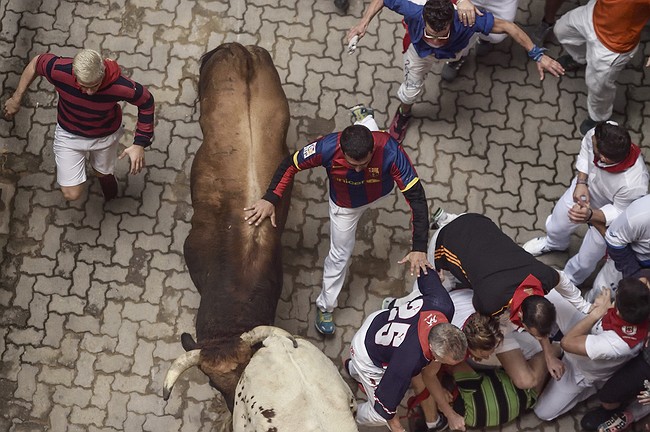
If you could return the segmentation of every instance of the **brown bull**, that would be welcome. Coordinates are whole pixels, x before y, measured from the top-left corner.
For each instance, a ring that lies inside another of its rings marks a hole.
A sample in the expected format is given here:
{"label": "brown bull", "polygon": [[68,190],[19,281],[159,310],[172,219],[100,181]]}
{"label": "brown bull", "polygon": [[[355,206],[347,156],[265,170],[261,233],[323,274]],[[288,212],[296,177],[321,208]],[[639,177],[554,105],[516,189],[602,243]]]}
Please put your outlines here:
{"label": "brown bull", "polygon": [[239,337],[257,326],[272,324],[282,286],[281,237],[290,201],[286,198],[277,209],[277,229],[267,223],[255,228],[243,220],[245,203],[252,202],[262,195],[278,164],[289,153],[285,142],[289,118],[288,104],[277,72],[267,51],[259,47],[232,43],[222,45],[203,56],[200,70],[199,93],[201,111],[200,122],[204,140],[195,157],[191,173],[191,192],[194,211],[191,231],[185,243],[184,254],[191,277],[201,296],[196,325],[197,343],[186,333],[182,338],[184,348],[189,351],[174,363],[165,381],[164,396],[166,400],[176,378],[187,368],[196,365],[210,378],[211,384],[222,392],[231,411],[238,379],[251,358],[251,341],[245,341]]}

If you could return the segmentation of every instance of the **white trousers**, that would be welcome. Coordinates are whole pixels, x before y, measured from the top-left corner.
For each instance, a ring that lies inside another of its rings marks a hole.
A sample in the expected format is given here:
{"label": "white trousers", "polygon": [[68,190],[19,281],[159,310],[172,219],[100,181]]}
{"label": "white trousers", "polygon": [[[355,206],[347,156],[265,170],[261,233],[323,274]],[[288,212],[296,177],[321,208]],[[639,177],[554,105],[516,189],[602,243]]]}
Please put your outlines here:
{"label": "white trousers", "polygon": [[[566,264],[564,271],[574,285],[580,285],[594,270],[598,262],[606,254],[606,244],[602,235],[594,227],[589,227],[578,252]],[[573,194],[576,185],[574,179],[569,188],[563,195],[556,204],[551,215],[546,220],[547,243],[550,248],[557,250],[563,250],[568,249],[571,235],[580,225],[570,221],[568,214],[569,209],[574,205]],[[591,204],[598,208],[605,204],[599,202],[597,197],[591,197]]]}
{"label": "white trousers", "polygon": [[[514,22],[518,6],[518,0],[477,0],[473,2],[474,6],[484,8],[491,13],[497,18],[510,22]],[[499,43],[506,39],[508,35],[506,34],[500,34],[492,33],[487,36],[482,34],[479,36],[481,40],[484,40],[494,44]]]}
{"label": "white trousers", "polygon": [[358,424],[369,426],[386,426],[387,422],[374,408],[374,399],[375,391],[384,374],[384,370],[374,365],[367,352],[365,345],[365,337],[375,315],[381,312],[377,311],[367,319],[353,338],[350,349],[351,359],[349,365],[349,370],[350,374],[355,380],[363,385],[368,401],[358,404],[356,420]]}
{"label": "white trousers", "polygon": [[[316,304],[322,311],[331,312],[337,305],[337,299],[342,289],[347,272],[348,263],[354,248],[356,239],[356,231],[359,220],[370,204],[356,208],[344,208],[337,205],[329,198],[330,236],[330,250],[324,262],[323,275],[323,283],[321,292],[317,298]],[[377,131],[378,127],[373,116],[367,116],[363,121],[354,123],[363,125],[372,131]]]}
{"label": "white trousers", "polygon": [[579,63],[586,64],[585,79],[588,90],[588,98],[587,102],[589,115],[592,120],[599,121],[605,121],[611,117],[616,93],[616,80],[620,72],[633,57],[638,50],[638,46],[626,53],[618,53],[610,51],[599,40],[595,33],[593,21],[593,11],[596,0],[592,0],[586,5],[575,9],[563,15],[555,24],[554,31],[557,38],[569,55]]}
{"label": "white trousers", "polygon": [[478,35],[475,34],[470,40],[468,46],[456,54],[456,57],[452,59],[438,59],[433,55],[422,58],[418,55],[412,43],[403,56],[404,66],[404,80],[398,90],[397,95],[402,103],[411,105],[415,103],[418,96],[422,93],[426,76],[431,70],[434,64],[444,65],[444,63],[458,60],[467,55],[478,39]]}
{"label": "white trousers", "polygon": [[[541,420],[550,421],[568,411],[578,403],[593,395],[597,390],[593,383],[587,381],[582,378],[576,364],[571,361],[573,357],[566,355],[563,361],[565,365],[565,373],[559,381],[551,379],[540,396],[534,408],[535,413]],[[557,316],[557,323],[561,331],[565,334],[587,315],[579,311],[555,290],[545,296],[555,305]]]}
{"label": "white trousers", "polygon": [[610,288],[612,291],[612,298],[613,298],[618,287],[618,283],[623,277],[622,273],[616,269],[615,263],[612,259],[608,257],[605,263],[594,280],[593,288],[585,293],[585,299],[590,302],[593,303],[595,299],[603,288]]}

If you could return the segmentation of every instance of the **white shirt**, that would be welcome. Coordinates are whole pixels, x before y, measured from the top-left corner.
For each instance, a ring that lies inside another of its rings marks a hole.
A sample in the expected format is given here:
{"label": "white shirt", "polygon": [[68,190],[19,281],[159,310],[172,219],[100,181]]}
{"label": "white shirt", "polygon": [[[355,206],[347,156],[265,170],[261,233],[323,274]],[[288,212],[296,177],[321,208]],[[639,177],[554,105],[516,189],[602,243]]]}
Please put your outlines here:
{"label": "white shirt", "polygon": [[650,195],[647,195],[633,202],[612,224],[606,232],[605,239],[608,244],[614,248],[623,248],[630,245],[636,256],[638,261],[644,264],[650,265]]}
{"label": "white shirt", "polygon": [[588,187],[590,196],[591,206],[600,209],[604,213],[606,220],[606,225],[610,225],[634,200],[647,194],[649,178],[648,172],[642,156],[638,157],[634,165],[625,171],[618,173],[611,173],[595,166],[593,162],[594,157],[592,140],[595,132],[594,128],[586,134],[581,143],[581,149],[576,161],[576,170],[588,174]]}

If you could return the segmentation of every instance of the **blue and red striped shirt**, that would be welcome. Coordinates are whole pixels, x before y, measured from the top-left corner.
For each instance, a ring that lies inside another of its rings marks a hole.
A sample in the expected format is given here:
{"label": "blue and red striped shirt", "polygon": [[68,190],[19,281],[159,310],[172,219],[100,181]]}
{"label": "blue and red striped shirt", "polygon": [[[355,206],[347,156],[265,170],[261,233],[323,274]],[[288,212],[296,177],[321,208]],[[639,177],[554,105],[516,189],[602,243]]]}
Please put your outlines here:
{"label": "blue and red striped shirt", "polygon": [[[54,85],[59,97],[57,108],[57,121],[63,129],[73,134],[88,138],[97,138],[110,135],[119,129],[122,121],[122,111],[118,102],[125,101],[138,107],[138,117],[134,139],[134,143],[143,147],[149,146],[153,137],[154,119],[154,98],[146,88],[138,83],[122,75],[117,64],[111,60],[104,60],[107,67],[107,75],[96,93],[92,95],[85,94],[80,89],[72,70],[73,58],[59,57],[49,53],[40,55],[37,61],[36,70],[37,74],[43,76]],[[112,74],[108,75],[109,70]]]}
{"label": "blue and red striped shirt", "polygon": [[340,132],[327,135],[297,151],[279,166],[263,198],[275,204],[279,201],[287,187],[292,181],[295,174],[299,171],[319,166],[325,167],[329,180],[331,200],[341,208],[356,208],[369,204],[390,193],[396,183],[405,196],[413,212],[413,251],[426,251],[428,236],[428,209],[424,192],[414,167],[403,149],[387,132],[372,132],[374,143],[373,156],[364,171],[356,172],[347,162],[340,145]]}

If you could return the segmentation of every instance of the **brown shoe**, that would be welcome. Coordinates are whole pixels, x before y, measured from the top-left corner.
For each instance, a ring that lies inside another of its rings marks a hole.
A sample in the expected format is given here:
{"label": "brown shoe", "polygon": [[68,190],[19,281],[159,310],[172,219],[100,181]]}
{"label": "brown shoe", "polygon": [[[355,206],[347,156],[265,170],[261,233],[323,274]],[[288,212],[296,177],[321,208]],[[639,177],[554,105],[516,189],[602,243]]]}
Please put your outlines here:
{"label": "brown shoe", "polygon": [[118,191],[118,184],[116,178],[112,173],[107,175],[103,175],[98,177],[103,194],[105,202],[107,202],[117,197]]}

